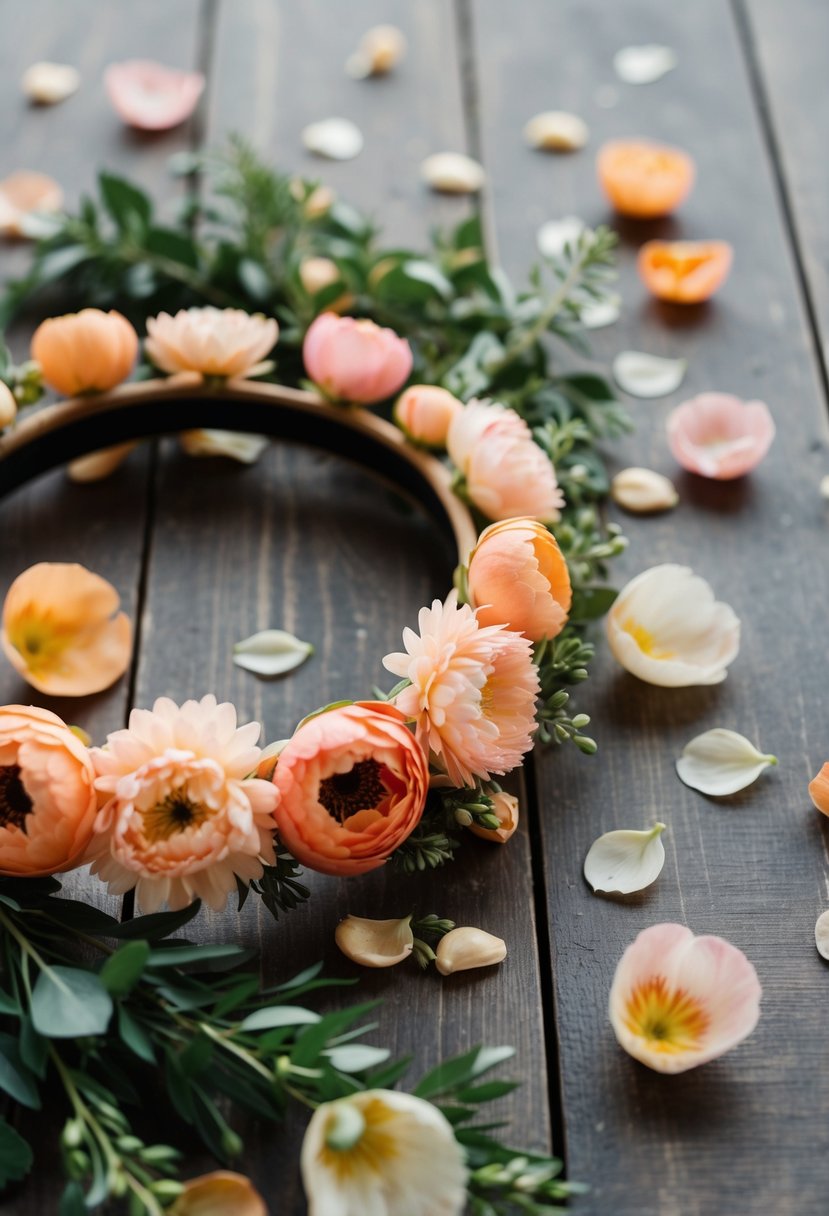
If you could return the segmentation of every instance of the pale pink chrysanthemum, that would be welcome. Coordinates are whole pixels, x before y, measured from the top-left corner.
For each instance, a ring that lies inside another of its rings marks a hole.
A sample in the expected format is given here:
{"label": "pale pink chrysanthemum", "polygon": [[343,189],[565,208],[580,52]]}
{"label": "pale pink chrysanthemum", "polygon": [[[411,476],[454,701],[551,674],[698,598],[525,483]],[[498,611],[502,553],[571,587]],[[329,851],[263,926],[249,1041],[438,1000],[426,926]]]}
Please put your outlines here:
{"label": "pale pink chrysanthemum", "polygon": [[419,611],[419,634],[408,628],[402,633],[406,653],[388,654],[383,661],[386,669],[412,683],[395,697],[397,707],[416,722],[417,737],[424,748],[431,751],[457,786],[472,785],[476,776],[486,780],[492,774],[502,775],[520,764],[524,755],[531,749],[539,682],[529,640],[500,625],[480,626],[475,612],[469,605],[459,605],[454,590],[443,604],[438,600]]}
{"label": "pale pink chrysanthemum", "polygon": [[134,887],[140,907],[152,912],[165,902],[175,910],[198,898],[221,911],[238,878],[246,883],[262,875],[264,862],[274,862],[273,833],[277,791],[270,782],[248,776],[256,767],[262,751],[256,744],[261,730],[256,722],[237,728],[236,708],[210,695],[178,706],[168,698],[157,699],[152,710],[132,710],[128,728],[109,734],[106,747],[91,749],[101,807],[87,859],[93,861],[93,872],[109,884],[110,893],[121,894]]}

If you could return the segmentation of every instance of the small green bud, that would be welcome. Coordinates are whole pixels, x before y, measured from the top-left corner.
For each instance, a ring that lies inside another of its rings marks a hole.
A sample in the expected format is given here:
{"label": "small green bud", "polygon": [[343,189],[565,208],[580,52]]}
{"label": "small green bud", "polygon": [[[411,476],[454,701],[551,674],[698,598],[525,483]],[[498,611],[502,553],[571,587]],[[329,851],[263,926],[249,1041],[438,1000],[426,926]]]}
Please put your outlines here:
{"label": "small green bud", "polygon": [[589,678],[589,672],[584,667],[573,669],[570,673],[570,678],[578,683]]}
{"label": "small green bud", "polygon": [[578,730],[580,730],[588,725],[591,719],[589,715],[582,713],[572,718],[572,725]]}
{"label": "small green bud", "polygon": [[84,1136],[83,1122],[76,1118],[68,1120],[64,1126],[61,1137],[63,1145],[67,1148],[73,1148],[78,1146],[82,1143]]}
{"label": "small green bud", "polygon": [[172,1179],[159,1179],[150,1183],[150,1191],[160,1199],[173,1199],[179,1196],[184,1189],[182,1184],[176,1180]]}
{"label": "small green bud", "polygon": [[459,826],[466,827],[470,826],[474,821],[473,815],[467,810],[463,808],[458,808],[455,812],[454,817],[456,822]]}
{"label": "small green bud", "polygon": [[596,753],[598,749],[598,745],[593,739],[586,736],[579,735],[575,735],[572,740],[580,750],[587,755],[592,755]]}

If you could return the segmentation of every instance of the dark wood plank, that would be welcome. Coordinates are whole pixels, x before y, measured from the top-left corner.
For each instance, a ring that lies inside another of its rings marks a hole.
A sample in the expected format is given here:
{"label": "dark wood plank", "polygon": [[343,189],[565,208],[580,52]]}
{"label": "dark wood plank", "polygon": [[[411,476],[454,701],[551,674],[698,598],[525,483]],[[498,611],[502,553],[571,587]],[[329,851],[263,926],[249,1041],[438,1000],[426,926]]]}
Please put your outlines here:
{"label": "dark wood plank", "polygon": [[[778,436],[767,463],[745,482],[717,485],[680,475],[681,506],[669,517],[623,521],[632,544],[615,577],[620,581],[659,561],[685,562],[707,577],[745,622],[742,651],[723,687],[675,692],[648,687],[621,672],[602,645],[592,682],[579,694],[601,748],[595,760],[555,753],[537,764],[553,947],[569,1172],[593,1188],[572,1210],[636,1216],[696,1216],[716,1212],[816,1216],[826,1210],[826,1111],[829,1097],[821,1030],[827,974],[812,945],[813,920],[826,905],[826,832],[806,794],[806,782],[825,758],[825,664],[818,634],[824,576],[812,573],[825,542],[825,509],[816,488],[825,466],[825,409],[784,225],[731,10],[715,0],[685,6],[639,1],[514,5],[508,21],[496,0],[475,4],[481,72],[482,127],[503,259],[512,272],[532,258],[535,229],[545,219],[575,211],[592,224],[612,220],[594,182],[593,154],[606,137],[647,135],[687,147],[697,159],[700,179],[677,219],[660,224],[620,224],[622,285],[627,307],[621,324],[594,336],[600,362],[626,347],[689,357],[687,381],[671,401],[631,403],[638,433],[614,455],[618,465],[644,464],[676,476],[662,429],[669,406],[707,388],[767,399],[779,423]],[[681,1078],[658,1077],[626,1058],[614,1041],[605,1010],[613,970],[624,948],[644,926],[667,919],[726,936],[756,963],[765,991],[762,1020],[753,1037],[734,1054]],[[642,240],[662,233],[729,238],[736,247],[735,272],[715,304],[685,313],[651,303],[634,272],[634,253]],[[714,725],[738,729],[780,757],[780,768],[743,796],[719,805],[680,785],[672,764],[687,739]],[[652,890],[623,902],[593,897],[581,877],[582,861],[594,837],[614,827],[643,827],[658,817],[666,822],[667,867]],[[576,110],[592,125],[591,146],[579,156],[549,159],[522,146],[521,127],[534,112],[552,107]],[[622,45],[661,41],[676,48],[680,66],[659,84],[638,89],[613,80],[612,55]],[[597,101],[609,85],[617,99],[610,109]]]}
{"label": "dark wood plank", "polygon": [[[143,705],[165,692],[179,699],[211,690],[234,701],[243,717],[264,720],[268,740],[285,736],[311,708],[344,697],[365,695],[375,681],[388,686],[381,665],[382,654],[398,647],[402,626],[414,622],[419,606],[448,591],[454,557],[441,548],[428,521],[373,478],[336,459],[279,443],[252,470],[184,460],[170,447],[162,464],[136,700]],[[464,136],[451,10],[447,5],[362,2],[333,23],[327,4],[265,6],[248,1],[223,8],[218,39],[211,137],[234,129],[254,138],[279,164],[317,175],[391,223],[395,239],[418,241],[435,218],[460,218],[468,204],[430,198],[417,177],[419,156],[442,146],[462,147]],[[480,1042],[515,1042],[527,1087],[500,1107],[516,1141],[543,1147],[549,1140],[538,963],[533,927],[532,878],[527,837],[522,832],[505,851],[471,840],[460,863],[438,875],[406,879],[388,870],[348,882],[307,875],[314,892],[311,904],[277,923],[252,899],[240,915],[203,913],[187,933],[251,942],[263,948],[266,974],[282,977],[321,957],[329,974],[358,974],[334,947],[333,928],[346,912],[379,917],[433,911],[498,932],[507,939],[511,955],[501,969],[444,981],[409,968],[362,974],[358,996],[384,996],[377,1039],[400,1053],[415,1052],[417,1073],[443,1057]],[[276,1150],[271,1128],[251,1129],[245,1162],[276,1212],[304,1212],[296,1165],[303,1118],[299,1113],[280,1134]],[[266,684],[232,666],[231,644],[265,626],[284,627],[315,643],[316,657],[284,681]],[[382,20],[398,21],[410,38],[410,52],[397,78],[358,84],[344,76],[344,61],[365,28]],[[311,119],[341,113],[354,117],[366,135],[366,152],[349,166],[311,162],[302,152],[298,132]]]}

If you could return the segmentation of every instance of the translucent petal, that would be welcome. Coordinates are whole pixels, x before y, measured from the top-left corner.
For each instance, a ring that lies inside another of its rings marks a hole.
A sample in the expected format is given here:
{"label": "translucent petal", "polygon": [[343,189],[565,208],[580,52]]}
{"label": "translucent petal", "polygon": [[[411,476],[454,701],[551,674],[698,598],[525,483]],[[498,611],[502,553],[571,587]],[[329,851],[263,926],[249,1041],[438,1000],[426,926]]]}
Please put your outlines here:
{"label": "translucent petal", "polygon": [[731,730],[715,728],[696,737],[687,744],[676,764],[677,774],[686,785],[703,793],[714,796],[725,796],[738,792],[753,783],[767,767],[778,764],[776,757],[760,753],[747,738]]}
{"label": "translucent petal", "polygon": [[623,351],[613,361],[613,375],[619,387],[632,396],[648,399],[666,396],[675,391],[682,382],[687,366],[686,359],[671,359],[635,351]]}
{"label": "translucent petal", "polygon": [[829,909],[820,915],[817,920],[815,926],[815,941],[818,952],[823,958],[829,960]]}
{"label": "translucent petal", "polygon": [[287,673],[302,664],[313,652],[313,646],[282,630],[264,630],[234,645],[233,661],[238,666],[259,675],[269,677]]}
{"label": "translucent petal", "polygon": [[537,234],[537,245],[540,252],[543,256],[552,259],[560,257],[567,245],[575,246],[582,234],[587,229],[584,221],[578,217],[570,215],[557,220],[549,220],[539,228]]}
{"label": "translucent petal", "polygon": [[349,160],[355,158],[362,151],[364,140],[360,129],[350,120],[342,118],[329,118],[306,126],[302,133],[302,140],[308,150],[320,156],[335,160]]}
{"label": "translucent petal", "polygon": [[677,61],[675,53],[670,47],[656,44],[636,45],[620,49],[614,56],[614,68],[620,79],[630,84],[645,84],[657,81],[674,68]]}
{"label": "translucent petal", "polygon": [[661,835],[666,825],[658,821],[651,830],[616,830],[602,835],[591,846],[584,863],[584,876],[594,891],[628,894],[645,888],[654,882],[663,868],[665,856]]}

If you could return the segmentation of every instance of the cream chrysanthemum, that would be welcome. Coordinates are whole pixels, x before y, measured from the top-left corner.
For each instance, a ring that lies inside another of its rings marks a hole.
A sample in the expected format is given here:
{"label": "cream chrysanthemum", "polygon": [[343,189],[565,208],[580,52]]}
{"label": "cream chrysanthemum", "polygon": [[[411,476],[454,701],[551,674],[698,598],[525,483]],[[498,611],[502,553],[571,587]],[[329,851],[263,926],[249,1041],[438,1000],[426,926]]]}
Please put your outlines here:
{"label": "cream chrysanthemum", "polygon": [[113,895],[135,888],[140,907],[151,912],[166,903],[175,910],[198,898],[221,911],[238,878],[246,883],[262,875],[264,862],[273,862],[273,813],[278,795],[272,783],[248,776],[256,767],[262,750],[256,745],[261,729],[256,722],[237,728],[236,708],[210,695],[178,706],[168,698],[159,698],[151,710],[132,710],[128,728],[109,734],[106,747],[91,749],[97,777],[95,784],[102,801],[88,858]]}
{"label": "cream chrysanthemum", "polygon": [[491,773],[502,775],[520,764],[524,755],[531,749],[539,684],[530,641],[500,625],[480,626],[475,612],[469,605],[458,605],[456,592],[451,593],[444,604],[437,600],[418,614],[419,635],[407,627],[402,635],[406,653],[387,654],[383,664],[389,671],[412,682],[395,699],[396,706],[416,722],[418,740],[445,768],[449,778],[459,786],[472,785],[476,776],[487,780]]}

